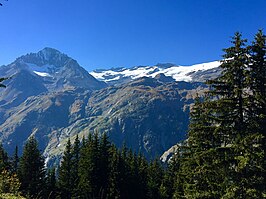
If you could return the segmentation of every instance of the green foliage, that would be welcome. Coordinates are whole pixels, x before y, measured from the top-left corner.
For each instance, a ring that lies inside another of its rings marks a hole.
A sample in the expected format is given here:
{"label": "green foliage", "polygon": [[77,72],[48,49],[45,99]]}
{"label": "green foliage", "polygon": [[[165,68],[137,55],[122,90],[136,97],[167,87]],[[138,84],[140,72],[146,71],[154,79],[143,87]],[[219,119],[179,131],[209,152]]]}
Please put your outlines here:
{"label": "green foliage", "polygon": [[11,168],[12,172],[17,174],[18,170],[19,161],[18,152],[18,148],[16,145],[14,154],[11,160]]}
{"label": "green foliage", "polygon": [[5,194],[0,194],[0,199],[27,199],[24,197],[19,195],[19,196],[13,194],[7,193],[3,193]]}
{"label": "green foliage", "polygon": [[232,39],[232,47],[225,49],[224,60],[220,66],[223,70],[221,76],[208,82],[211,89],[202,103],[198,98],[191,112],[191,121],[187,140],[182,149],[182,156],[184,157],[176,171],[180,173],[184,176],[184,195],[179,195],[179,198],[262,198],[265,193],[265,138],[266,108],[265,103],[266,85],[265,76],[266,72],[265,57],[265,37],[260,30],[255,38],[255,42],[250,46],[246,47],[246,40],[242,38],[241,34],[237,32]]}
{"label": "green foliage", "polygon": [[8,156],[1,144],[0,146],[0,198],[15,198],[19,196],[20,194],[19,189],[21,185],[16,173],[14,172],[10,165]]}
{"label": "green foliage", "polygon": [[39,150],[38,149],[38,145],[36,140],[32,137],[30,137],[24,148],[22,156],[20,160],[18,174],[21,184],[21,190],[23,194],[30,198],[44,198],[45,192],[45,168],[44,159]]}
{"label": "green foliage", "polygon": [[[82,144],[81,145],[77,139],[72,146],[70,141],[68,141],[61,164],[59,171],[59,176],[58,181],[61,194],[61,198],[74,198],[78,197],[85,198],[128,198],[161,198],[160,191],[160,187],[164,171],[158,160],[154,161],[150,165],[147,161],[141,154],[137,155],[125,147],[120,150],[110,143],[106,134],[100,136],[96,133],[89,135],[88,139],[83,139]],[[71,181],[74,179],[76,168],[70,165],[78,165],[78,176],[77,181]],[[78,184],[77,191],[73,190]],[[75,154],[78,158],[74,158]],[[74,163],[77,159],[78,163]]]}
{"label": "green foliage", "polygon": [[0,144],[0,172],[4,170],[8,170],[10,166],[9,164],[7,152],[5,151],[1,143]]}
{"label": "green foliage", "polygon": [[66,147],[59,170],[59,176],[58,181],[59,187],[61,190],[61,197],[66,199],[71,198],[71,194],[73,190],[73,183],[71,174],[72,172],[72,159],[73,155],[71,151],[71,145],[70,138],[67,143]]}
{"label": "green foliage", "polygon": [[3,170],[0,175],[0,194],[7,193],[11,193],[17,196],[19,195],[19,190],[21,183],[20,183],[18,178],[16,174],[12,174],[6,170]]}
{"label": "green foliage", "polygon": [[49,199],[51,199],[56,198],[58,194],[58,190],[56,178],[55,168],[51,168],[53,169],[49,169],[47,174],[46,181],[46,192],[47,190],[46,197],[47,195]]}
{"label": "green foliage", "polygon": [[147,185],[148,189],[147,198],[154,199],[152,198],[157,199],[161,198],[160,187],[161,186],[163,177],[164,171],[159,161],[159,160],[156,159],[147,167],[148,177]]}

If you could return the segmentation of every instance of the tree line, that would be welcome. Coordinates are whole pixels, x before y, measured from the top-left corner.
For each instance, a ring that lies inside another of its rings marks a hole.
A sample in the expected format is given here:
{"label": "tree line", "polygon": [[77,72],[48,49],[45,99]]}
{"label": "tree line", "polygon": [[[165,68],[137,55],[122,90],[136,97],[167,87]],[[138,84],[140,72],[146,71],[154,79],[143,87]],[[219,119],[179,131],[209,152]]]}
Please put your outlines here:
{"label": "tree line", "polygon": [[265,185],[265,170],[266,166],[265,162],[266,104],[266,57],[265,36],[260,29],[251,44],[247,45],[246,41],[238,31],[232,38],[232,46],[224,50],[224,58],[221,64],[222,72],[220,76],[207,82],[210,88],[203,97],[199,96],[195,99],[195,103],[191,111],[188,138],[180,144],[177,150],[167,165],[162,166],[160,160],[147,161],[141,154],[137,154],[124,146],[120,149],[116,148],[108,139],[107,135],[89,134],[88,138],[80,140],[77,136],[73,144],[68,140],[59,168],[45,168],[44,160],[38,148],[35,138],[30,138],[24,148],[22,156],[18,159],[17,148],[12,158],[8,157],[2,146],[0,148],[0,191],[23,195],[29,198],[92,198],[125,199],[136,198],[169,199],[173,198],[204,199],[231,199],[235,198],[246,199],[256,199],[266,198]]}
{"label": "tree line", "polygon": [[[119,198],[161,198],[160,187],[164,174],[164,169],[158,159],[148,162],[142,154],[137,154],[124,146],[120,149],[116,148],[104,133],[101,137],[96,133],[90,134],[88,138],[81,141],[77,136],[73,144],[68,140],[61,162],[58,168],[46,168],[44,159],[38,148],[37,142],[32,136],[25,145],[21,158],[17,157],[17,147],[13,157],[8,157],[2,146],[0,148],[1,155],[0,158],[0,171],[2,172],[0,176],[0,193],[11,193],[15,195],[21,195],[27,198],[60,198],[64,199],[77,198],[108,198],[112,199]],[[11,179],[8,181],[3,179]]]}

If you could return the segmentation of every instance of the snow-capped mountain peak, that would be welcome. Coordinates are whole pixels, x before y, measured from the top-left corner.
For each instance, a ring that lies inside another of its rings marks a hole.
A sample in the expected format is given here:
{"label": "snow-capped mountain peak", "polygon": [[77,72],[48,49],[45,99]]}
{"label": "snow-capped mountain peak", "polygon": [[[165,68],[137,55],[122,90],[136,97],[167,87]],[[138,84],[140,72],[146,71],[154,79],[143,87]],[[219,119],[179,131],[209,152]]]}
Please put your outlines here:
{"label": "snow-capped mountain peak", "polygon": [[11,76],[25,72],[34,77],[38,79],[45,84],[45,87],[49,90],[71,89],[76,88],[82,88],[97,89],[105,87],[107,85],[103,82],[99,82],[92,76],[73,59],[65,54],[55,49],[46,47],[42,50],[36,53],[29,53],[18,58],[14,62],[7,66],[6,67],[10,68],[7,76]]}
{"label": "snow-capped mountain peak", "polygon": [[65,66],[68,62],[72,60],[71,58],[66,55],[55,49],[47,47],[36,53],[30,53],[20,57],[14,62],[18,63],[17,62],[24,64],[26,64],[30,70],[34,71],[41,73],[48,73],[51,75],[56,72],[61,68]]}

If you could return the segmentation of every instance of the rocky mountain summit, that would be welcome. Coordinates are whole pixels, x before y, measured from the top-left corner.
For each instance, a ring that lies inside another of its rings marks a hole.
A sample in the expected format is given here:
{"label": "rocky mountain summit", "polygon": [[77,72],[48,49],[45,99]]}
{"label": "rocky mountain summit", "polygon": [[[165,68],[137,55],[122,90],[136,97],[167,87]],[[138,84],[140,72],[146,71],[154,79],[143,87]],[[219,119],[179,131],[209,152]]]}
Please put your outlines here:
{"label": "rocky mountain summit", "polygon": [[[189,120],[189,109],[196,94],[204,91],[208,87],[201,82],[176,81],[176,75],[169,76],[162,70],[149,76],[124,77],[128,80],[112,83],[99,81],[99,76],[92,77],[93,73],[89,73],[74,60],[66,55],[52,48],[46,48],[37,53],[32,53],[19,57],[9,65],[0,67],[0,77],[12,77],[5,82],[7,88],[0,91],[0,139],[8,152],[12,153],[16,145],[21,149],[26,140],[31,136],[35,136],[38,140],[41,148],[50,163],[58,160],[64,149],[65,143],[69,138],[73,140],[78,133],[80,138],[94,132],[102,133],[106,132],[112,141],[119,147],[124,143],[135,151],[144,153],[146,157],[151,158],[157,157],[179,141],[185,138]],[[200,69],[189,76],[195,79],[198,74],[198,79],[219,73],[219,68],[205,66],[206,70]],[[156,66],[171,71],[175,65],[168,64]],[[143,70],[140,66],[138,69],[128,69],[128,71]],[[114,69],[118,71],[125,71],[125,69]]]}

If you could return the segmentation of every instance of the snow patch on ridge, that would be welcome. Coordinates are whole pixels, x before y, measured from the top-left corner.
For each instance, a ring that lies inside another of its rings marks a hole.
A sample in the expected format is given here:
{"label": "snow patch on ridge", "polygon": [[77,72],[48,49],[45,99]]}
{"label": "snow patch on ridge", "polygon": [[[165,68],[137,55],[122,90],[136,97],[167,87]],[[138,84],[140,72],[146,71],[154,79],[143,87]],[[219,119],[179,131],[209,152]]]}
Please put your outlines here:
{"label": "snow patch on ridge", "polygon": [[191,65],[193,66],[172,66],[165,68],[158,66],[147,66],[131,68],[132,69],[123,68],[119,71],[115,71],[111,69],[107,70],[103,70],[90,72],[90,74],[96,78],[97,79],[102,81],[109,82],[117,80],[121,78],[122,77],[129,77],[132,79],[136,79],[142,77],[154,77],[160,73],[162,73],[173,78],[177,81],[188,81],[186,82],[192,81],[192,79],[191,74],[196,72],[201,71],[207,70],[219,67],[221,63],[219,62],[221,61],[216,61],[212,62],[206,63]]}
{"label": "snow patch on ridge", "polygon": [[29,71],[31,71],[38,75],[42,77],[52,77],[52,75],[55,71],[59,70],[53,65],[50,65],[48,64],[40,66],[39,66],[35,64],[29,63],[25,63],[27,66]]}
{"label": "snow patch on ridge", "polygon": [[50,74],[43,72],[32,71],[34,72],[34,73],[42,77],[52,77]]}

